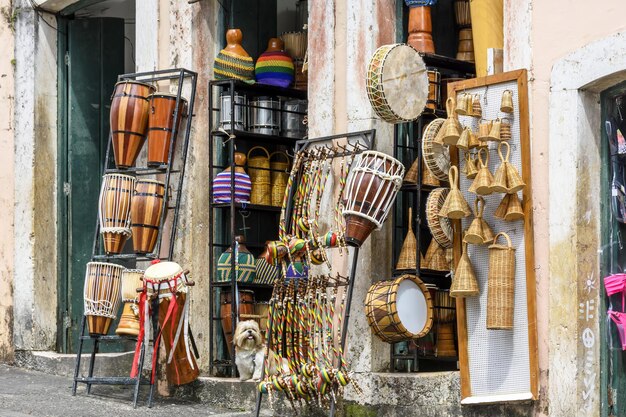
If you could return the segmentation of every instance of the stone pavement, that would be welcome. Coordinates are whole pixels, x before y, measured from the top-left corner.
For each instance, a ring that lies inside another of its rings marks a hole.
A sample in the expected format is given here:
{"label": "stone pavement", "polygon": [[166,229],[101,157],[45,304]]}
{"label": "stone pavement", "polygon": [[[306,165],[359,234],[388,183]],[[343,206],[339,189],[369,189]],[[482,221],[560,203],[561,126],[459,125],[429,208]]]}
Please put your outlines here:
{"label": "stone pavement", "polygon": [[87,396],[85,384],[79,384],[76,396],[72,396],[72,379],[8,366],[0,364],[0,417],[24,417],[28,416],[45,417],[80,417],[85,416],[101,417],[132,416],[136,417],[149,416],[153,417],[183,415],[226,417],[250,416],[251,412],[236,412],[221,409],[208,408],[206,404],[196,402],[184,401],[178,398],[162,398],[155,394],[154,406],[150,409],[144,404],[148,394],[148,386],[141,386],[137,410],[132,408],[132,388],[115,386],[92,386],[91,394]]}

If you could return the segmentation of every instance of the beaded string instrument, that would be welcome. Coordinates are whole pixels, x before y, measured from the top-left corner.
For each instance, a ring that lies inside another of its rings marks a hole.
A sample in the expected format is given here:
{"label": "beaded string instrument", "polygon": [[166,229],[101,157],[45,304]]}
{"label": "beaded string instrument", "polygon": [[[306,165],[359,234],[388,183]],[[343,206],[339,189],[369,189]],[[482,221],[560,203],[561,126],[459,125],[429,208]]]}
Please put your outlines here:
{"label": "beaded string instrument", "polygon": [[[322,199],[326,191],[332,167],[333,152],[324,148],[300,151],[296,154],[283,199],[279,228],[279,241],[271,242],[268,246],[272,262],[281,265],[282,275],[276,279],[268,313],[267,348],[264,378],[257,387],[261,393],[267,393],[273,405],[275,392],[282,392],[294,408],[307,404],[326,406],[342,392],[344,387],[350,383],[357,393],[361,393],[360,387],[351,379],[341,344],[343,323],[346,306],[346,291],[339,291],[339,287],[348,285],[348,278],[332,272],[332,265],[328,260],[326,249],[338,246],[340,255],[346,254],[344,237],[345,225],[342,214],[342,197],[353,158],[342,157],[340,164],[338,183],[339,192],[335,203],[332,226],[325,232],[321,231],[319,222]],[[268,375],[270,354],[277,360],[287,358],[289,372],[282,372],[277,375]],[[310,265],[322,265],[330,272],[312,275]],[[292,187],[296,187],[292,197],[293,208],[291,216],[287,219],[287,209]],[[304,265],[298,276],[292,269],[301,261]]]}

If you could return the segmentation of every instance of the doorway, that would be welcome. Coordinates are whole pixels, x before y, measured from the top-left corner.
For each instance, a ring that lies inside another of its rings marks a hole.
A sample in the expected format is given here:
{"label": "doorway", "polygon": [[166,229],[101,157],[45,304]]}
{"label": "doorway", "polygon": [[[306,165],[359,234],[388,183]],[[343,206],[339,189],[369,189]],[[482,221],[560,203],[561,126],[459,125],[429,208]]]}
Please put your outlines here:
{"label": "doorway", "polygon": [[85,268],[92,255],[95,225],[97,221],[97,207],[109,131],[110,98],[119,73],[134,72],[135,1],[107,0],[95,3],[91,1],[80,2],[63,11],[59,19],[59,58],[59,81],[58,208],[59,229],[58,244],[59,262],[58,269],[59,285],[58,298],[59,314],[58,351],[70,354],[75,351],[83,313],[83,292]]}

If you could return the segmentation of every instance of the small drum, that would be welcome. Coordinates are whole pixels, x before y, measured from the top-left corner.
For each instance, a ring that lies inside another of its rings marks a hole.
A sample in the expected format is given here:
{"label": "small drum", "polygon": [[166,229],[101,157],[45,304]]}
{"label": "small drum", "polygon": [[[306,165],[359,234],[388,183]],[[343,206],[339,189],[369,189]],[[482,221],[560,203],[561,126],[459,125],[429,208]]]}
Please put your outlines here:
{"label": "small drum", "polygon": [[349,244],[360,247],[374,229],[380,229],[388,214],[402,183],[405,169],[401,162],[383,153],[372,151],[366,151],[361,153],[358,160],[354,162],[348,177],[343,199],[344,203],[343,215],[346,222],[345,240]]}
{"label": "small drum", "polygon": [[[231,358],[233,357],[233,338],[232,321],[233,317],[231,316],[232,292],[226,292],[222,291],[220,295],[220,311],[222,327],[226,341],[228,351]],[[239,290],[239,300],[237,301],[240,320],[248,320],[254,313],[254,308],[255,304],[254,299],[254,292],[250,290]]]}
{"label": "small drum", "polygon": [[391,343],[420,338],[429,332],[433,323],[433,306],[430,292],[420,279],[413,275],[403,275],[394,280],[376,282],[368,290],[365,303],[365,312],[371,329],[379,338],[386,342]]}
{"label": "small drum", "polygon": [[231,95],[229,92],[221,93],[220,100],[220,120],[219,127],[225,130],[230,130],[234,128],[234,130],[246,130],[245,116],[246,102],[246,97],[237,93],[234,94],[234,122],[231,116]]}
{"label": "small drum", "polygon": [[299,139],[303,139],[307,134],[306,117],[307,119],[308,104],[308,100],[290,100],[284,102],[282,106],[281,123],[281,136]]}
{"label": "small drum", "polygon": [[161,182],[153,180],[139,180],[136,184],[131,204],[131,223],[133,238],[133,246],[135,253],[142,254],[151,253],[155,247],[159,233],[161,218],[163,212],[165,188],[165,184]]}
{"label": "small drum", "polygon": [[250,101],[249,117],[250,125],[250,132],[269,135],[279,135],[279,118],[280,102],[269,97],[259,97],[258,99]]}
{"label": "small drum", "polygon": [[187,274],[176,262],[160,262],[150,266],[144,273],[144,279],[148,295],[152,298],[158,296],[160,300],[159,307],[159,323],[166,353],[166,372],[169,383],[175,385],[181,385],[189,383],[197,379],[199,372],[195,357],[191,352],[189,340],[189,304],[188,291],[192,284],[188,279]]}
{"label": "small drum", "polygon": [[114,156],[117,167],[123,169],[133,167],[144,143],[148,124],[149,108],[148,96],[156,91],[155,86],[135,81],[123,81],[116,84],[112,98],[110,117],[110,123]]}
{"label": "small drum", "polygon": [[121,275],[124,268],[115,264],[95,262],[87,263],[84,288],[84,313],[87,318],[88,329],[90,334],[105,335],[108,333],[110,325],[116,317],[121,301]]}
{"label": "small drum", "polygon": [[449,291],[435,290],[435,320],[437,324],[436,329],[436,356],[441,357],[455,357],[457,354],[455,343],[454,322],[456,310],[456,303],[454,299],[449,296]]}
{"label": "small drum", "polygon": [[441,106],[441,75],[438,71],[434,70],[428,70],[429,91],[427,103],[426,108],[434,111]]}
{"label": "small drum", "polygon": [[286,32],[279,36],[284,44],[284,50],[294,59],[304,59],[306,53],[307,47],[307,32]]}
{"label": "small drum", "polygon": [[125,302],[119,324],[116,330],[116,334],[121,335],[138,336],[140,328],[138,303],[139,301],[139,294],[136,289],[143,287],[143,279],[144,270],[126,269],[122,271],[121,279],[122,291],[122,302]]}
{"label": "small drum", "polygon": [[148,157],[147,164],[152,167],[154,166],[167,165],[169,161],[169,152],[172,141],[174,148],[176,143],[176,136],[173,135],[174,124],[176,124],[176,135],[183,129],[181,121],[187,112],[187,100],[181,97],[178,106],[177,119],[175,123],[176,104],[177,96],[175,95],[160,93],[150,94],[150,111],[148,123]]}
{"label": "small drum", "polygon": [[369,100],[374,110],[379,117],[390,123],[398,123],[412,121],[418,118],[426,104],[429,90],[428,85],[427,71],[424,63],[418,52],[410,46],[405,44],[383,45],[376,50],[368,66],[366,85]]}
{"label": "small drum", "polygon": [[130,223],[131,221],[130,216],[131,200],[136,181],[134,177],[120,174],[106,174],[104,176],[99,198],[99,213],[100,231],[104,240],[104,249],[107,254],[117,254],[121,253],[126,241],[131,235]]}

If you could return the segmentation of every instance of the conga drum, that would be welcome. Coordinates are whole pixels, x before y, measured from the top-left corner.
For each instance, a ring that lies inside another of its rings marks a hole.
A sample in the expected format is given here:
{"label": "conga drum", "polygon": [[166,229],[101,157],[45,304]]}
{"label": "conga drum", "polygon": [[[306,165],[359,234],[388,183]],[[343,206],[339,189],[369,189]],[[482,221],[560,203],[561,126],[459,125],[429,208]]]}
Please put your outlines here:
{"label": "conga drum", "polygon": [[[228,351],[231,358],[233,357],[232,345],[233,341],[231,306],[233,301],[232,292],[227,292],[223,291],[220,295],[220,312],[222,327],[226,341]],[[254,292],[250,290],[239,290],[238,309],[240,320],[245,320],[249,318],[249,316],[254,315],[255,304],[254,299]]]}
{"label": "conga drum", "polygon": [[100,232],[103,236],[105,253],[110,254],[117,254],[121,253],[127,239],[131,236],[130,221],[130,209],[132,196],[136,181],[134,177],[120,174],[105,174],[99,197],[99,212]]}
{"label": "conga drum", "polygon": [[134,166],[136,159],[140,152],[145,139],[149,113],[149,95],[157,90],[154,86],[140,82],[127,80],[116,83],[112,99],[110,117],[110,123],[114,156],[117,168],[124,169]]}
{"label": "conga drum", "polygon": [[441,357],[456,357],[457,353],[455,345],[455,339],[454,324],[456,309],[456,303],[454,299],[449,296],[449,291],[439,290],[435,290],[435,321],[437,322],[436,329],[436,356]]}
{"label": "conga drum", "polygon": [[198,378],[199,370],[195,357],[191,351],[191,345],[189,339],[189,302],[188,293],[192,284],[188,279],[187,274],[176,262],[160,262],[150,266],[144,273],[144,279],[149,299],[159,297],[159,322],[160,332],[166,352],[166,371],[168,382],[173,385],[181,385],[189,383]]}
{"label": "conga drum", "polygon": [[405,169],[401,162],[385,154],[374,151],[364,151],[354,163],[348,177],[343,199],[344,206],[343,213],[346,222],[345,241],[350,245],[360,247],[374,229],[380,229],[388,214],[403,181]]}
{"label": "conga drum", "polygon": [[139,301],[139,294],[136,289],[143,287],[143,277],[144,271],[135,269],[126,269],[122,271],[121,277],[122,299],[124,303],[122,314],[116,330],[116,334],[121,335],[138,336],[140,328],[138,303]]}
{"label": "conga drum", "polygon": [[153,180],[139,180],[136,184],[131,205],[131,225],[133,237],[133,246],[135,253],[142,254],[151,253],[155,247],[159,233],[162,211],[163,213],[165,187],[164,183]]}
{"label": "conga drum", "polygon": [[428,98],[429,87],[426,68],[423,60],[416,50],[405,44],[383,45],[376,50],[369,63],[367,72],[366,87],[369,100],[375,113],[382,119],[390,123],[398,123],[412,121],[418,118],[424,109]]}
{"label": "conga drum", "polygon": [[430,291],[417,276],[406,274],[392,280],[376,282],[369,288],[365,302],[365,310],[368,321],[373,333],[385,342],[392,343],[420,338],[426,335],[431,329],[433,322],[433,306]]}
{"label": "conga drum", "polygon": [[155,167],[169,164],[169,152],[171,144],[175,146],[177,137],[173,134],[176,114],[176,124],[177,130],[176,135],[182,130],[182,119],[187,111],[187,100],[181,97],[178,106],[178,110],[176,113],[176,104],[177,96],[163,93],[156,93],[149,96],[150,102],[150,111],[148,121],[148,166]]}
{"label": "conga drum", "polygon": [[116,264],[95,262],[87,263],[84,288],[84,313],[87,318],[89,333],[93,335],[106,335],[113,320],[117,317],[117,313],[121,302],[121,274],[124,268]]}

